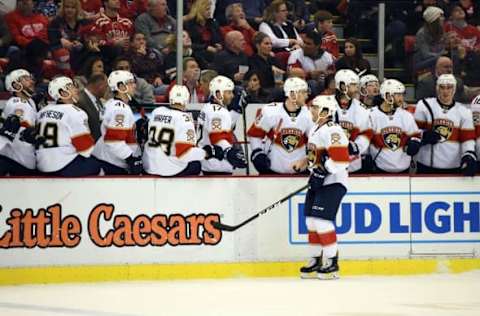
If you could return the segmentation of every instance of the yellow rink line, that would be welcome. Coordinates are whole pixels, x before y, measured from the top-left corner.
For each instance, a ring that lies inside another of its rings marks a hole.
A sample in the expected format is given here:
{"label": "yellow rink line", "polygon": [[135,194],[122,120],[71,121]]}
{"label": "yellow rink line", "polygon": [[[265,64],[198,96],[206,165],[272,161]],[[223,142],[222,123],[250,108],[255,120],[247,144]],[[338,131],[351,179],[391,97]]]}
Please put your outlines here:
{"label": "yellow rink line", "polygon": [[[246,263],[209,263],[187,264],[161,264],[115,265],[54,266],[44,267],[9,268],[0,268],[0,285],[10,285],[48,283],[96,282],[109,281],[201,279],[218,279],[244,277],[294,277],[299,276],[299,267],[304,263],[300,262],[250,262]],[[346,260],[340,262],[341,276],[366,275],[409,275],[439,273],[457,273],[480,269],[480,258],[473,259],[416,259],[372,260]]]}

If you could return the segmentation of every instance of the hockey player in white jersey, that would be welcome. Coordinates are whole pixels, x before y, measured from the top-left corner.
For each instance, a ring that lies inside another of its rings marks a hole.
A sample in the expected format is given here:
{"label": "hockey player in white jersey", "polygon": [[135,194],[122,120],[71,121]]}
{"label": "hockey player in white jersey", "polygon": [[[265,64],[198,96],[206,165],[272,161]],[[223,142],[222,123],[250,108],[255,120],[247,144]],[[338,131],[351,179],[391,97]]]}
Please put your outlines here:
{"label": "hockey player in white jersey", "polygon": [[142,170],[142,159],[139,146],[138,146],[135,133],[136,129],[134,116],[129,104],[136,90],[136,85],[134,75],[128,71],[120,70],[116,70],[111,73],[108,78],[108,84],[110,88],[114,93],[114,97],[106,102],[104,114],[101,129],[102,135],[97,142],[93,154],[98,159],[101,161],[103,171],[108,175],[141,174]]}
{"label": "hockey player in white jersey", "polygon": [[480,172],[480,119],[480,94],[473,99],[473,100],[471,104],[471,108],[473,116],[473,120],[475,129],[476,144],[477,168],[477,173]]}
{"label": "hockey player in white jersey", "polygon": [[411,113],[402,108],[404,101],[405,87],[400,81],[393,79],[387,79],[381,84],[380,91],[383,101],[378,107],[373,108],[370,114],[371,123],[374,135],[370,147],[370,151],[377,172],[402,173],[408,173],[412,157],[418,153],[421,145],[421,133]]}
{"label": "hockey player in white jersey", "polygon": [[2,113],[4,124],[0,130],[0,134],[4,136],[0,138],[0,175],[10,174],[11,175],[23,176],[35,174],[36,163],[35,162],[35,128],[37,111],[35,103],[31,98],[34,91],[35,83],[32,76],[27,70],[21,69],[11,71],[6,77],[5,82],[6,89],[14,95],[8,100]]}
{"label": "hockey player in white jersey", "polygon": [[457,82],[454,76],[450,74],[445,74],[438,77],[436,85],[437,98],[428,98],[420,100],[417,104],[414,116],[419,128],[423,129],[422,142],[422,146],[417,156],[417,173],[456,173],[461,172],[466,176],[473,176],[476,168],[475,139],[475,132],[471,110],[459,103],[454,101],[454,96]]}
{"label": "hockey player in white jersey", "polygon": [[369,121],[369,111],[362,106],[360,102],[356,97],[359,91],[359,78],[357,74],[351,70],[346,69],[338,70],[335,76],[336,92],[336,99],[339,105],[338,113],[339,123],[344,130],[349,140],[349,151],[350,157],[349,172],[359,172],[362,168],[362,156],[366,155],[372,136],[372,132]]}
{"label": "hockey player in white jersey", "polygon": [[50,82],[48,88],[48,94],[58,103],[48,105],[38,112],[37,123],[39,134],[44,138],[44,142],[40,145],[36,153],[37,161],[37,168],[42,172],[50,175],[74,177],[79,176],[98,175],[100,171],[100,164],[91,154],[95,143],[89,129],[87,114],[82,110],[74,105],[78,99],[78,90],[71,79],[66,77],[57,77]]}
{"label": "hockey player in white jersey", "polygon": [[267,105],[263,107],[257,116],[255,121],[248,130],[249,141],[252,149],[251,160],[257,170],[260,174],[280,173],[281,174],[292,174],[298,172],[291,167],[297,161],[305,158],[306,146],[308,138],[308,134],[313,126],[311,115],[305,104],[308,97],[308,86],[306,82],[299,78],[292,77],[286,80],[284,86],[284,91],[286,99],[283,103]]}
{"label": "hockey player in white jersey", "polygon": [[161,106],[155,109],[152,113],[152,118],[149,122],[148,127],[148,138],[144,148],[143,159],[144,169],[146,173],[155,175],[166,176],[180,176],[199,175],[201,171],[201,162],[205,157],[205,151],[196,147],[196,136],[193,119],[190,113],[185,112],[185,108],[190,98],[189,90],[184,86],[178,85],[174,85],[169,93],[169,107]]}
{"label": "hockey player in white jersey", "polygon": [[380,94],[380,84],[378,79],[375,75],[371,74],[361,76],[359,80],[359,85],[360,99],[361,103],[365,108],[370,109],[377,106],[381,104],[382,100]]}
{"label": "hockey player in white jersey", "polygon": [[312,119],[316,124],[312,129],[309,135],[307,158],[295,164],[295,169],[303,169],[307,167],[310,171],[309,186],[305,200],[304,210],[306,219],[306,225],[309,233],[308,237],[313,256],[309,263],[300,269],[302,277],[310,277],[312,273],[317,273],[318,278],[325,279],[338,278],[339,267],[338,262],[337,238],[334,223],[340,204],[347,191],[348,169],[349,159],[348,146],[349,142],[343,130],[334,120],[338,105],[334,96],[318,96],[313,99],[311,109]]}
{"label": "hockey player in white jersey", "polygon": [[210,102],[203,107],[198,118],[198,146],[207,151],[207,156],[212,158],[202,161],[202,170],[205,175],[226,174],[232,174],[234,168],[246,168],[246,162],[243,152],[238,148],[233,145],[234,140],[232,130],[233,124],[232,117],[227,108],[234,98],[234,86],[233,81],[224,76],[217,76],[210,82],[209,87],[211,96]]}

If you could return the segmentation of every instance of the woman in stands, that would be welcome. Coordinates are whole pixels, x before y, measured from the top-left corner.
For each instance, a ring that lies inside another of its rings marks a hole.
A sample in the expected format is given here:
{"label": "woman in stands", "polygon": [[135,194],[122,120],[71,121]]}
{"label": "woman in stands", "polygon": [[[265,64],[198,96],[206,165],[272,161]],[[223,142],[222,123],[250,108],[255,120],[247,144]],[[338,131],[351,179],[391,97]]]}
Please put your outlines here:
{"label": "woman in stands", "polygon": [[356,72],[360,76],[371,72],[371,68],[370,64],[367,60],[363,58],[363,55],[359,41],[355,38],[350,38],[345,41],[344,56],[337,61],[335,66],[337,70],[346,69],[350,69]]}
{"label": "woman in stands", "polygon": [[245,89],[247,93],[247,104],[254,103],[268,103],[273,101],[271,93],[263,88],[264,85],[262,81],[261,76],[257,70],[250,70],[245,74],[244,79],[245,84]]}

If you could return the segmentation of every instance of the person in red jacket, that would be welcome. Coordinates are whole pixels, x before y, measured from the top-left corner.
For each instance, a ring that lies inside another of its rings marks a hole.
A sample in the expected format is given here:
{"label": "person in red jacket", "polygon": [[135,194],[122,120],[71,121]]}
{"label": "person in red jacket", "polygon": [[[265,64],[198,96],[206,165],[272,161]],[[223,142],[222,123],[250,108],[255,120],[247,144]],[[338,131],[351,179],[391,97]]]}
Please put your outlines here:
{"label": "person in red jacket", "polygon": [[339,47],[335,33],[333,31],[333,17],[330,12],[321,10],[315,14],[315,24],[309,26],[314,28],[312,29],[321,35],[322,41],[321,48],[326,51],[333,55],[337,60],[339,56]]}
{"label": "person in red jacket", "polygon": [[5,15],[5,20],[14,42],[23,49],[34,39],[39,39],[47,43],[48,43],[47,29],[48,27],[48,18],[42,15],[34,13],[33,10],[34,5],[32,0],[17,0],[17,9]]}
{"label": "person in red jacket", "polygon": [[445,33],[452,32],[456,33],[460,39],[461,43],[466,49],[468,51],[473,50],[479,53],[480,51],[480,30],[474,26],[467,23],[466,18],[466,14],[460,5],[455,5],[451,11],[450,20],[444,24],[444,29]]}
{"label": "person in red jacket", "polygon": [[120,0],[104,0],[104,5],[105,11],[96,19],[94,28],[98,33],[103,35],[103,39],[106,43],[107,46],[113,46],[120,47],[125,49],[128,48],[130,37],[133,33],[133,24],[131,20],[120,15]]}

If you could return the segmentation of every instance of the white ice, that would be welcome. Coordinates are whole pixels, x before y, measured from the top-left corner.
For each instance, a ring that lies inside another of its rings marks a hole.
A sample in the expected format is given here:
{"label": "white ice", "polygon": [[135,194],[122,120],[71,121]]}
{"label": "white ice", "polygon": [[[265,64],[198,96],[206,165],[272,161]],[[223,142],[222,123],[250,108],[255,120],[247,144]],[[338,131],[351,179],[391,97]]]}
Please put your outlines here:
{"label": "white ice", "polygon": [[305,280],[289,278],[279,278],[179,281],[99,283],[58,285],[0,286],[0,316],[74,316],[78,315],[99,316],[124,316],[195,315],[241,316],[254,315],[298,316],[309,315],[342,316],[476,316],[480,316],[480,270],[461,274],[440,274],[419,276],[391,277],[345,277],[335,281]]}

